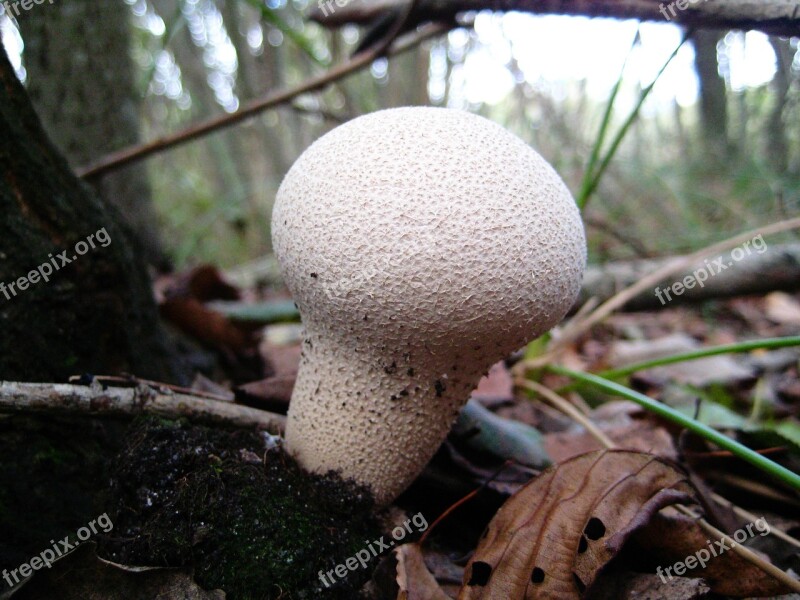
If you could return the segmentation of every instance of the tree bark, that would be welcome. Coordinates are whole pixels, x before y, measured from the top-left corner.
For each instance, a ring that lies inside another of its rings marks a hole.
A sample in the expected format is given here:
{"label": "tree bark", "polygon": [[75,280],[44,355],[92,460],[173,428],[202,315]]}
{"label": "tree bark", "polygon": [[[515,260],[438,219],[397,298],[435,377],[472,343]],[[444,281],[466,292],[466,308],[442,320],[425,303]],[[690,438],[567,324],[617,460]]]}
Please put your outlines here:
{"label": "tree bark", "polygon": [[[25,61],[29,96],[49,135],[74,168],[91,162],[118,148],[138,143],[140,139],[139,124],[140,101],[134,78],[136,68],[131,58],[131,12],[122,0],[88,1],[58,2],[47,10],[34,10],[19,20],[25,44]],[[145,165],[138,164],[105,176],[93,183],[101,197],[118,208],[141,244],[147,261],[160,268],[168,268],[161,244]]]}
{"label": "tree bark", "polygon": [[701,144],[709,154],[721,162],[727,158],[729,152],[727,123],[728,119],[726,86],[724,80],[720,77],[718,68],[717,45],[725,33],[712,31],[697,31],[693,37],[693,41],[695,52],[695,68],[699,82],[700,105],[702,130],[702,137]]}
{"label": "tree bark", "polygon": [[[456,15],[463,12],[485,10],[526,12],[540,14],[560,14],[670,22],[686,26],[723,29],[754,29],[781,36],[794,36],[800,34],[800,9],[794,0],[717,0],[710,2],[702,0],[455,0],[420,0],[414,23],[429,21],[452,21]],[[325,0],[321,7],[315,6],[309,17],[329,27],[337,27],[347,23],[368,23],[389,10],[397,10],[406,4],[406,0],[352,0],[340,8],[333,0]],[[684,11],[679,9],[677,2],[686,3]]]}
{"label": "tree bark", "polygon": [[[151,379],[174,380],[163,341],[146,267],[132,249],[130,235],[117,210],[103,202],[73,174],[65,160],[46,135],[24,89],[17,78],[4,50],[0,50],[0,171],[0,289],[0,378],[27,381],[65,381],[70,374],[132,372]],[[45,265],[53,266],[49,281],[44,281]],[[82,246],[95,233],[95,247]]]}

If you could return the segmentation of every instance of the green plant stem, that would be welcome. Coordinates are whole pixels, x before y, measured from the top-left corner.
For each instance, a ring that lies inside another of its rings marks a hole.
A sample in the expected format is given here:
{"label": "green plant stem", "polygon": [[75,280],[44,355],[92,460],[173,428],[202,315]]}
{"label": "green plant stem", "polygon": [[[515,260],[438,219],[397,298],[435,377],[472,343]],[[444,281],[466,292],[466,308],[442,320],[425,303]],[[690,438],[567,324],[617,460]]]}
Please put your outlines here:
{"label": "green plant stem", "polygon": [[734,353],[740,353],[758,349],[773,349],[796,346],[800,346],[800,336],[773,338],[721,345],[640,362],[614,369],[606,370],[596,374],[607,379],[617,379],[645,369],[723,354]]}
{"label": "green plant stem", "polygon": [[555,365],[549,365],[547,370],[596,387],[605,391],[628,399],[638,404],[654,414],[694,433],[730,452],[737,457],[750,463],[796,490],[800,490],[800,475],[780,465],[725,435],[693,419],[658,401],[605,378]]}

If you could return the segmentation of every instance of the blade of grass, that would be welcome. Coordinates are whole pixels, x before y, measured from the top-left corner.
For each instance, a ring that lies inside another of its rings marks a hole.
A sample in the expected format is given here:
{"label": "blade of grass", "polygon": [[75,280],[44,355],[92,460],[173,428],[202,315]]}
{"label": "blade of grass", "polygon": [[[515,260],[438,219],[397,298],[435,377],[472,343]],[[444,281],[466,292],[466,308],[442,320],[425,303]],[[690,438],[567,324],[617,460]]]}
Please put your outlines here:
{"label": "blade of grass", "polygon": [[662,75],[685,43],[694,32],[691,28],[685,34],[681,41],[658,72],[653,80],[647,87],[643,89],[635,106],[617,133],[601,162],[594,172],[587,172],[586,177],[591,179],[583,188],[577,200],[578,207],[582,210],[598,186],[601,179],[615,155],[621,143],[631,126],[637,118],[645,101]]}
{"label": "blade of grass", "polygon": [[660,417],[682,427],[727,450],[737,457],[750,463],[785,484],[790,486],[796,490],[800,490],[800,475],[780,465],[725,435],[693,419],[660,402],[612,381],[592,374],[576,371],[556,365],[549,365],[547,370],[596,387],[609,393],[623,397],[636,403]]}
{"label": "blade of grass", "polygon": [[800,346],[800,336],[773,338],[728,344],[705,348],[640,362],[622,367],[603,371],[596,374],[607,379],[615,379],[629,375],[635,372],[655,367],[681,362],[694,360],[717,355],[733,353],[741,353],[759,349],[773,349],[796,346]]}
{"label": "blade of grass", "polygon": [[624,73],[631,55],[640,40],[640,34],[638,28],[628,53],[625,58],[618,78],[612,90],[602,118],[600,129],[592,149],[592,153],[586,167],[577,202],[579,208],[583,208],[588,197],[594,171],[605,141],[607,131],[610,124],[617,95],[621,88],[624,77]]}

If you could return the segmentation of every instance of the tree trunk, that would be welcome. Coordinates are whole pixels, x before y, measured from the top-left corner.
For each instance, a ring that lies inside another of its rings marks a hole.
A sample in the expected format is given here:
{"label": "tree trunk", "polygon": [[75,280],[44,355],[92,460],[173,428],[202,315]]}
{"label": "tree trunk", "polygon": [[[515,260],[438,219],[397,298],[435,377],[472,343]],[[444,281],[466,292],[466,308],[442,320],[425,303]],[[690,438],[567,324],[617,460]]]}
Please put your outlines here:
{"label": "tree trunk", "polygon": [[771,110],[767,127],[766,151],[771,165],[775,173],[782,175],[786,173],[789,163],[789,147],[786,135],[787,124],[784,118],[784,113],[792,81],[792,64],[795,52],[790,40],[785,40],[772,36],[770,42],[775,53],[777,70],[772,83],[775,99],[775,103]]}
{"label": "tree trunk", "polygon": [[[91,163],[108,153],[139,142],[139,100],[134,79],[135,68],[130,56],[131,36],[131,13],[123,0],[77,1],[57,3],[46,10],[34,10],[20,19],[25,46],[28,94],[46,130],[73,168]],[[146,260],[159,267],[168,267],[160,241],[145,164],[136,164],[105,176],[93,183],[101,197],[117,207],[143,246]]]}
{"label": "tree trunk", "polygon": [[728,119],[726,86],[724,81],[719,74],[717,52],[717,46],[724,33],[712,31],[697,31],[693,37],[693,41],[695,52],[695,67],[699,82],[700,104],[702,131],[702,144],[710,155],[719,161],[724,161],[728,154],[728,132],[727,123]]}
{"label": "tree trunk", "polygon": [[[734,29],[755,29],[776,35],[795,36],[800,32],[800,17],[796,3],[785,0],[717,0],[710,2],[695,0],[420,0],[413,22],[436,21],[452,21],[456,14],[478,10],[517,11],[541,14],[558,14],[658,21],[705,28]],[[341,8],[332,0],[324,0],[320,7],[315,1],[310,17],[328,27],[337,27],[346,23],[368,23],[389,10],[395,11],[405,6],[408,0],[351,0]],[[685,3],[686,9],[679,10],[678,2]]]}
{"label": "tree trunk", "polygon": [[0,379],[24,381],[65,381],[71,374],[132,372],[144,377],[173,380],[145,265],[132,250],[129,231],[120,224],[121,217],[115,208],[104,203],[72,173],[67,163],[47,137],[23,87],[16,76],[4,50],[0,52],[0,194],[0,314]]}

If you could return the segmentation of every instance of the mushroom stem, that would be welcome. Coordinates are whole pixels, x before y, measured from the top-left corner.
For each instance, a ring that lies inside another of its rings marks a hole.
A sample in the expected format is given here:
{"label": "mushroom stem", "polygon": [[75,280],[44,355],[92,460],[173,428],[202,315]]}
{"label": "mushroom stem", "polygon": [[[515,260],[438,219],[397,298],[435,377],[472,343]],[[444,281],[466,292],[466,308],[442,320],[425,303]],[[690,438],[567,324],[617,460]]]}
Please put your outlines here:
{"label": "mushroom stem", "polygon": [[[450,429],[458,413],[483,374],[484,365],[453,365],[429,356],[415,356],[412,349],[395,351],[376,362],[377,356],[357,357],[348,347],[336,346],[315,336],[306,338],[290,407],[286,434],[287,444],[301,464],[313,471],[337,470],[344,477],[371,484],[377,505],[387,505],[408,486],[432,457]],[[433,444],[414,443],[421,438],[436,440]],[[333,428],[340,433],[337,437],[324,432]],[[327,422],[320,422],[319,415],[324,415]]]}

